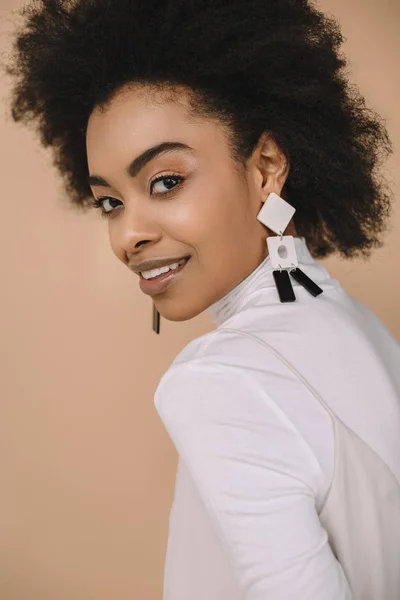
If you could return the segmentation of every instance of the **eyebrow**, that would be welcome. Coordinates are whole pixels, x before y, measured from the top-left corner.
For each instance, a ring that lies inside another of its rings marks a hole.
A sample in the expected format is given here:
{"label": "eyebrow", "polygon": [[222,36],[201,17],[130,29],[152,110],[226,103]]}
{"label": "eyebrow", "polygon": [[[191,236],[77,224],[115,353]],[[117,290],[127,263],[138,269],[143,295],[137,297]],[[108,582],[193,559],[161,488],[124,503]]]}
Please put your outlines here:
{"label": "eyebrow", "polygon": [[[194,152],[194,149],[184,143],[178,142],[163,142],[159,144],[149,148],[146,150],[133,160],[126,170],[131,177],[136,177],[141,170],[152,160],[157,156],[163,155],[177,151],[190,151]],[[88,185],[95,186],[111,187],[109,183],[102,177],[95,175],[88,176]]]}

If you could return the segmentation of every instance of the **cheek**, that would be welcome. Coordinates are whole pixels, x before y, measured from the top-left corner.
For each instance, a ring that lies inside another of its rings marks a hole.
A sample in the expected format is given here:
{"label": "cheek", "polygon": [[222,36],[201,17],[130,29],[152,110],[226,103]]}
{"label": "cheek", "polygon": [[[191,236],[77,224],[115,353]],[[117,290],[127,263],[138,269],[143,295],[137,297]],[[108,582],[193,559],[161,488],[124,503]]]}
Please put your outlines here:
{"label": "cheek", "polygon": [[246,219],[243,213],[245,211],[247,190],[244,190],[242,182],[237,180],[237,176],[226,169],[221,169],[215,173],[209,168],[205,168],[196,174],[192,182],[187,185],[186,191],[174,201],[166,201],[165,208],[160,221],[167,235],[189,245],[212,244],[222,239],[237,235]]}
{"label": "cheek", "polygon": [[248,216],[245,209],[245,199],[232,195],[216,198],[208,208],[205,221],[203,223],[203,233],[205,240],[213,241],[220,246],[225,244],[230,246],[233,243],[239,243],[240,238],[244,236],[248,226]]}
{"label": "cheek", "polygon": [[199,254],[203,265],[207,265],[207,270],[209,274],[213,273],[220,277],[225,270],[236,264],[243,254],[243,249],[246,245],[248,241],[249,235],[246,228],[246,222],[241,214],[235,211],[231,205],[223,207],[220,203],[218,212],[214,210],[208,215],[208,219],[201,224],[201,231],[198,223],[199,228],[197,237]]}
{"label": "cheek", "polygon": [[202,242],[212,219],[206,199],[202,196],[192,194],[190,197],[171,203],[162,215],[158,214],[158,224],[162,229],[165,236],[172,239],[193,247]]}

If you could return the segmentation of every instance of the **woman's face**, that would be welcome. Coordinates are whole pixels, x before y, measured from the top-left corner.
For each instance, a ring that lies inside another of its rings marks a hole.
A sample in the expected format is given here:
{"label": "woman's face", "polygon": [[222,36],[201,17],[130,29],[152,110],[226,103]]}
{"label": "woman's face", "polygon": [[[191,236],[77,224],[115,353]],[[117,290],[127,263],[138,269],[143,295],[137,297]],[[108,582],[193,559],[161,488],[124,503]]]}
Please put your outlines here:
{"label": "woman's face", "polygon": [[[271,191],[280,194],[287,175],[283,159],[272,140],[266,141],[248,161],[247,168],[240,172],[231,157],[223,126],[212,120],[189,119],[189,108],[184,91],[175,99],[162,99],[143,87],[123,89],[111,102],[105,111],[95,108],[89,120],[87,134],[87,153],[91,187],[95,198],[102,199],[102,205],[107,214],[111,247],[116,256],[131,269],[143,261],[190,256],[188,263],[162,292],[149,294],[162,317],[174,321],[183,321],[193,318],[225,295],[251,273],[268,254],[266,242],[267,230],[257,219],[257,214]],[[149,149],[165,142],[182,144],[181,148],[154,155],[152,159],[141,163],[139,168],[128,170],[134,159]]]}

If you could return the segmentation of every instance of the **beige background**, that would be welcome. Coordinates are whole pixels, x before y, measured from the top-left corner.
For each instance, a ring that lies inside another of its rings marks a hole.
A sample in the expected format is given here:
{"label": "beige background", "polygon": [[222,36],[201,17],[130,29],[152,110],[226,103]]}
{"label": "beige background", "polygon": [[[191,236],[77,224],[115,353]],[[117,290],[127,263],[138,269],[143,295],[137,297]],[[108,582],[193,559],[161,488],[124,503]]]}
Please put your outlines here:
{"label": "beige background", "polygon": [[[191,339],[214,328],[208,311],[187,323],[174,323],[161,319],[161,335],[152,332],[151,298],[141,293],[137,280],[110,252],[106,222],[94,215],[80,215],[66,209],[62,188],[47,153],[40,148],[33,133],[11,123],[6,110],[7,80],[0,81],[1,203],[0,387],[0,599],[5,600],[161,600],[164,562],[177,456],[152,403],[158,381],[176,355]],[[347,39],[345,50],[351,60],[353,79],[360,87],[370,105],[385,117],[396,151],[385,167],[397,198],[399,185],[400,95],[398,71],[400,11],[398,0],[324,0],[319,6],[340,18]],[[400,218],[395,206],[391,229],[383,249],[375,252],[370,262],[345,262],[333,257],[323,263],[351,294],[370,305],[400,341],[400,269]],[[12,25],[12,10],[21,5],[18,0],[0,0],[0,45],[4,52]]]}

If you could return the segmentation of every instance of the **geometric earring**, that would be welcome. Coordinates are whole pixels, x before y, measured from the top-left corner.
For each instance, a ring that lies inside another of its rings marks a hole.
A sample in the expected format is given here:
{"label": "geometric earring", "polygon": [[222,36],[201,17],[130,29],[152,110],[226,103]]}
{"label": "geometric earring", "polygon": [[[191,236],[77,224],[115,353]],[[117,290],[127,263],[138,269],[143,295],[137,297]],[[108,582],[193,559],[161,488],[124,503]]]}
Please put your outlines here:
{"label": "geometric earring", "polygon": [[270,260],[273,271],[273,275],[278,293],[281,302],[294,302],[296,299],[289,275],[290,270],[298,266],[297,256],[292,236],[281,236],[270,236],[266,239],[268,247]]}
{"label": "geometric earring", "polygon": [[157,309],[154,303],[153,304],[153,331],[155,331],[158,335],[160,332],[160,314]]}
{"label": "geometric earring", "polygon": [[291,220],[296,210],[295,208],[275,193],[271,193],[263,204],[263,206],[258,214],[257,219],[271,230],[278,234],[277,236],[270,236],[266,239],[274,278],[279,297],[281,302],[292,302],[296,300],[293,288],[290,279],[289,274],[315,297],[324,291],[304,273],[298,266],[298,261],[293,236],[284,236],[283,233]]}
{"label": "geometric earring", "polygon": [[289,271],[297,267],[298,263],[296,251],[294,243],[293,236],[284,236],[283,233],[291,220],[296,209],[273,191],[268,197],[264,203],[257,217],[258,220],[271,230],[278,234],[277,236],[270,236],[266,238],[271,265],[273,269],[273,275],[278,294],[281,302],[294,302],[296,299],[290,279],[289,275]]}
{"label": "geometric earring", "polygon": [[312,281],[301,269],[297,268],[291,271],[290,275],[308,291],[315,297],[324,292],[314,281]]}

